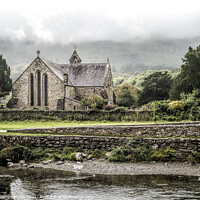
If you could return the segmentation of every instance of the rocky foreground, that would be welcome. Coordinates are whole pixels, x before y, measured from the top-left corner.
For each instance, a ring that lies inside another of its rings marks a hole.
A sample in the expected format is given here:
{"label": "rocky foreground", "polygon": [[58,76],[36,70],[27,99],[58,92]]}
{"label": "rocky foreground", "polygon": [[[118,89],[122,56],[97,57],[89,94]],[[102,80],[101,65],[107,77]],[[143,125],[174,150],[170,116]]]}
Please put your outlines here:
{"label": "rocky foreground", "polygon": [[55,169],[59,170],[72,171],[78,173],[85,173],[94,175],[97,174],[105,174],[128,175],[153,175],[151,174],[160,175],[178,175],[199,176],[200,178],[200,164],[193,165],[186,163],[159,163],[157,162],[149,164],[135,163],[111,163],[106,160],[101,159],[103,160],[89,160],[82,162],[67,162],[69,161],[63,162],[61,161],[57,162],[37,163],[33,164],[35,168],[36,167],[39,167]]}

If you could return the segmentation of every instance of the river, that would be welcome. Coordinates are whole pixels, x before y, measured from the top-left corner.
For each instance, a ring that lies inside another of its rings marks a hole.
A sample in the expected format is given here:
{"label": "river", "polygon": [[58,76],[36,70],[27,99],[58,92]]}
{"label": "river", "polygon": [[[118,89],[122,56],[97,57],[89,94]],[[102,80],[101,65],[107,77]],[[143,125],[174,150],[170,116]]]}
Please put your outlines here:
{"label": "river", "polygon": [[175,199],[173,200],[182,199],[200,199],[200,181],[198,181],[198,177],[178,176],[138,175],[97,175],[77,174],[73,172],[69,172],[52,169],[44,169],[40,168],[19,170],[11,170],[1,167],[0,170],[0,200],[30,200],[34,199],[51,200],[135,200],[156,200],[160,199],[164,200]]}

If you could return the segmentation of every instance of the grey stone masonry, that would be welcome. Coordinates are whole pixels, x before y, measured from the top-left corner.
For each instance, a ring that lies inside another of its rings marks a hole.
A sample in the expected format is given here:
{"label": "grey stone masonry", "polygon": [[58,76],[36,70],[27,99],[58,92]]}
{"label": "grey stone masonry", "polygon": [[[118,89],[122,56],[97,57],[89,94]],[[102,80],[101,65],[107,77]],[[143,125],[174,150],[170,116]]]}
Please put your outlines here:
{"label": "grey stone masonry", "polygon": [[130,136],[137,137],[135,136],[156,137],[200,137],[200,123],[198,122],[195,122],[191,123],[169,123],[164,124],[162,123],[158,124],[154,124],[132,125],[109,125],[87,126],[75,126],[48,128],[31,128],[25,129],[11,130],[16,132],[31,133],[40,133],[40,134],[44,133],[48,133],[67,134],[87,134],[92,135],[96,134],[101,135],[106,135],[111,136],[109,135],[118,136]]}
{"label": "grey stone masonry", "polygon": [[153,147],[157,146],[157,149],[164,148],[169,146],[175,150],[175,154],[177,159],[181,161],[185,160],[190,155],[192,151],[200,152],[200,139],[184,138],[138,138],[118,137],[114,137],[92,136],[17,136],[8,135],[6,136],[0,136],[0,140],[3,145],[14,145],[19,144],[31,148],[36,148],[38,147],[56,149],[61,150],[67,146],[70,147],[74,147],[78,148],[83,151],[88,150],[100,149],[102,150],[109,151],[117,147],[127,143],[131,142],[142,145],[146,144],[153,148]]}

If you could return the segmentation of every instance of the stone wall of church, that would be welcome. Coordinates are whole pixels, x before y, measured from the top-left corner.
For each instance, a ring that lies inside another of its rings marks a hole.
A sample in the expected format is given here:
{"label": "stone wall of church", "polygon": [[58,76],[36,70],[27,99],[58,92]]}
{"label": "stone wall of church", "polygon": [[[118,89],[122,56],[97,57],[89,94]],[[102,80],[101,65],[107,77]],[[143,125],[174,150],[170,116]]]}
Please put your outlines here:
{"label": "stone wall of church", "polygon": [[113,85],[112,74],[110,66],[108,68],[107,75],[105,79],[104,85],[106,89],[107,98],[108,100],[108,104],[113,104],[114,97],[113,96]]}
{"label": "stone wall of church", "polygon": [[75,92],[75,87],[71,86],[66,86],[65,89],[65,97],[68,98],[75,98],[76,97]]}
{"label": "stone wall of church", "polygon": [[86,97],[91,96],[93,94],[97,94],[101,96],[101,92],[103,89],[103,87],[76,87],[75,92],[77,97],[78,96],[79,96],[83,98]]}
{"label": "stone wall of church", "polygon": [[[56,110],[57,108],[57,103],[58,99],[63,99],[64,95],[64,85],[60,79],[56,76],[54,74],[40,59],[36,59],[24,72],[16,81],[13,85],[12,94],[12,98],[14,99],[18,99],[17,104],[15,107],[19,109],[31,109],[35,108],[42,109],[47,109]],[[41,75],[41,106],[38,106],[37,99],[37,72],[40,71]],[[33,75],[34,85],[34,104],[35,105],[31,106],[31,97],[30,80],[31,74]],[[47,74],[47,106],[45,106],[44,85],[44,75]]]}
{"label": "stone wall of church", "polygon": [[83,107],[80,102],[79,102],[75,100],[66,98],[65,101],[65,110],[83,110]]}

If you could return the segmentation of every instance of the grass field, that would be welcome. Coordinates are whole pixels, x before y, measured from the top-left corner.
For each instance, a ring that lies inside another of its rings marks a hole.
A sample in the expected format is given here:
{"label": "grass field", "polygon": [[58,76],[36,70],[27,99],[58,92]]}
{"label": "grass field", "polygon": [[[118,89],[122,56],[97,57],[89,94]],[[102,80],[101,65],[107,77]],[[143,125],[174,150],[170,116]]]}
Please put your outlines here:
{"label": "grass field", "polygon": [[[143,124],[146,122],[140,123],[142,122],[104,122],[86,121],[82,122],[74,121],[71,122],[67,121],[48,121],[44,122],[40,121],[13,121],[11,122],[7,121],[4,121],[0,122],[0,130],[20,129],[23,128],[32,128],[49,127],[56,127],[73,126],[91,125],[112,125],[135,124]],[[156,123],[154,122],[147,122],[150,123]]]}

